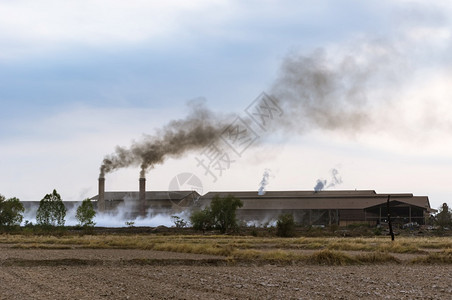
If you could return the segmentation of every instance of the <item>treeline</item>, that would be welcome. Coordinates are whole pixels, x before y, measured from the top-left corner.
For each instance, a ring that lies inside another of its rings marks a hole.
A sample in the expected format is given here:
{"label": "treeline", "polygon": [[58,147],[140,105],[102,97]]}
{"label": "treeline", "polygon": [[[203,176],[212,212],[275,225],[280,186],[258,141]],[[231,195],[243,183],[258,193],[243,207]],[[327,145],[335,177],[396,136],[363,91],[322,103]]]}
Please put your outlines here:
{"label": "treeline", "polygon": [[[36,213],[36,225],[47,227],[60,227],[65,225],[65,219],[67,210],[59,193],[54,189],[52,193],[45,195],[40,201],[39,207]],[[4,195],[0,195],[0,227],[7,228],[20,226],[23,220],[25,210],[23,205],[18,198],[15,197],[7,199]],[[76,218],[79,223],[79,226],[86,227],[92,227],[96,224],[93,221],[96,214],[94,207],[90,199],[86,198],[78,207],[76,213]],[[30,222],[26,221],[26,226],[33,226]]]}

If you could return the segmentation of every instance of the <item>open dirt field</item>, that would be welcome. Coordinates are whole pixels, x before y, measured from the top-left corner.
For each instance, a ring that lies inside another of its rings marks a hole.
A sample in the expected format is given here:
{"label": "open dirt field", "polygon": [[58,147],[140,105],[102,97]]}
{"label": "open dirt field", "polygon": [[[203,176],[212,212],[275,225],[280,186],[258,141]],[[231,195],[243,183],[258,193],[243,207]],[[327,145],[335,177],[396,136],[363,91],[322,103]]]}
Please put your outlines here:
{"label": "open dirt field", "polygon": [[358,299],[452,299],[452,265],[387,264],[342,266],[324,266],[300,264],[293,265],[280,265],[244,263],[232,264],[224,262],[222,257],[217,256],[148,250],[120,249],[16,249],[4,244],[0,248],[0,299]]}

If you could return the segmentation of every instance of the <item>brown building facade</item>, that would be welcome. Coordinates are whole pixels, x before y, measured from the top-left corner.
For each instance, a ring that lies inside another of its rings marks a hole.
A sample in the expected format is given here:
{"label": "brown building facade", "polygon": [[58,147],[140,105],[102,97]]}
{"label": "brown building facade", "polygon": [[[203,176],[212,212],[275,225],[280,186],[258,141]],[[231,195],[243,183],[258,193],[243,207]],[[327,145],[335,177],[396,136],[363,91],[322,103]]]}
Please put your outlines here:
{"label": "brown building facade", "polygon": [[230,194],[242,200],[244,206],[237,211],[238,218],[244,221],[254,221],[259,220],[266,221],[275,220],[280,214],[289,213],[293,215],[296,222],[302,225],[329,225],[336,224],[340,226],[344,226],[355,223],[367,223],[371,225],[376,225],[387,221],[387,200],[390,195],[389,207],[391,218],[395,223],[403,223],[416,222],[420,224],[425,224],[425,218],[433,212],[427,196],[413,196],[413,194],[378,194],[372,190],[362,190],[360,191],[273,191],[267,192],[263,195],[259,195],[255,192],[210,192],[200,198],[205,205],[216,195],[223,197]]}

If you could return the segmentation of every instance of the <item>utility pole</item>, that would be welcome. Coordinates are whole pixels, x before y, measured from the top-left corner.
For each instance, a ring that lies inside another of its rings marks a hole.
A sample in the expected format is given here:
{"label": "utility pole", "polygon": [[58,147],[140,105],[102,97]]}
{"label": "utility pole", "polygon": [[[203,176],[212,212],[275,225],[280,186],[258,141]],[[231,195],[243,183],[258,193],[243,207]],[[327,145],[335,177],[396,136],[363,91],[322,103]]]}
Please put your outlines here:
{"label": "utility pole", "polygon": [[390,216],[390,195],[388,195],[387,202],[387,215],[389,230],[391,236],[391,240],[394,241],[394,234],[392,226],[392,224]]}

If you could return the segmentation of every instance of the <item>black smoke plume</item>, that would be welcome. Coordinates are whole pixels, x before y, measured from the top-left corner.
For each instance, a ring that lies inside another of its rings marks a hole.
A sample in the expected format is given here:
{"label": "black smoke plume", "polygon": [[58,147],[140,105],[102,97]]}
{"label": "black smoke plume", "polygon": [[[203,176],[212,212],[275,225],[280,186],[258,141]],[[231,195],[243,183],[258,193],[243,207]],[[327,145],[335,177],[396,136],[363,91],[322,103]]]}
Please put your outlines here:
{"label": "black smoke plume", "polygon": [[[362,54],[359,60],[349,56],[333,60],[327,57],[326,52],[319,50],[308,56],[298,55],[288,55],[282,64],[280,75],[271,88],[270,93],[284,112],[283,117],[272,121],[270,125],[272,131],[282,130],[292,133],[302,133],[310,129],[316,129],[355,132],[362,129],[373,121],[367,101],[366,91],[370,83],[375,83],[375,73],[382,73],[383,66],[390,63],[391,51],[383,45],[373,45],[374,51],[372,55]],[[170,157],[180,157],[189,151],[203,148],[219,139],[221,133],[228,124],[225,117],[221,117],[208,110],[201,102],[190,103],[190,112],[185,119],[171,121],[153,135],[147,135],[141,141],[135,142],[128,148],[118,146],[114,153],[105,157],[100,169],[100,177],[117,169],[132,166],[140,166],[142,178],[146,170]]]}
{"label": "black smoke plume", "polygon": [[[397,64],[398,56],[395,50],[386,44],[383,43],[361,46],[365,49],[356,49],[355,58],[352,54],[334,58],[328,56],[324,50],[318,50],[308,56],[296,54],[288,55],[282,63],[279,76],[272,86],[271,93],[283,111],[285,117],[276,123],[273,128],[277,130],[281,129],[293,133],[302,133],[311,129],[316,129],[354,133],[375,122],[372,105],[384,105],[388,99],[379,99],[371,105],[368,101],[368,90],[386,87],[398,80],[398,71],[393,70],[392,64]],[[389,97],[390,92],[385,89],[385,95]],[[368,47],[374,50],[369,52]]]}
{"label": "black smoke plume", "polygon": [[141,170],[141,177],[144,177],[146,170],[157,164],[163,163],[165,159],[170,157],[177,158],[192,150],[201,149],[207,146],[218,138],[227,124],[225,120],[227,118],[214,113],[206,108],[203,102],[197,101],[188,103],[190,109],[188,116],[184,119],[170,121],[167,125],[160,129],[153,135],[145,135],[141,141],[135,142],[128,148],[118,146],[114,153],[105,157],[100,168],[100,175],[102,178],[105,174],[121,168],[132,166],[140,166]]}

